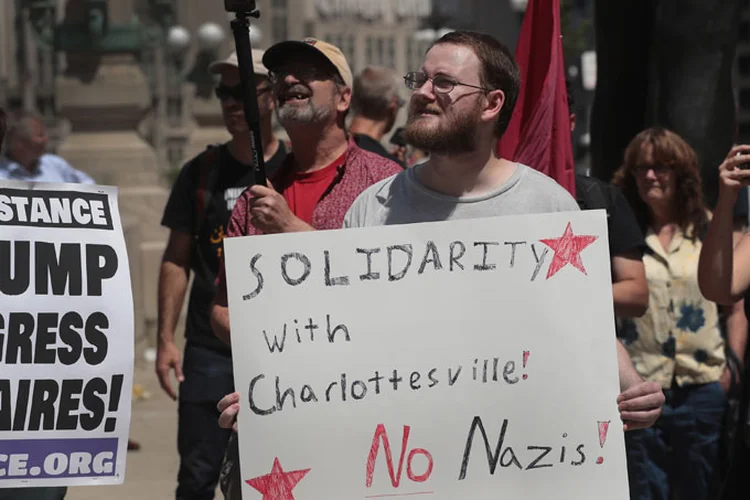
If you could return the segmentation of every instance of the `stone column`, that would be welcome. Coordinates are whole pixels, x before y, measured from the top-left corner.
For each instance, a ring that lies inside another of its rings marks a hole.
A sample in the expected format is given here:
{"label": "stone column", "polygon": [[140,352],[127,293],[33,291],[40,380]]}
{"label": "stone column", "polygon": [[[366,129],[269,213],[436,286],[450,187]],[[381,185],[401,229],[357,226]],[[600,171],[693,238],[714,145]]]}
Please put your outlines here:
{"label": "stone column", "polygon": [[732,145],[735,127],[735,110],[731,78],[743,0],[631,0],[624,2],[596,1],[596,30],[598,71],[591,126],[592,142],[592,174],[607,181],[621,163],[624,149],[633,136],[647,127],[658,125],[671,129],[686,139],[698,152],[706,200],[712,207],[717,197],[718,166]]}
{"label": "stone column", "polygon": [[[117,186],[119,190],[118,202],[123,221],[127,221],[126,238],[131,261],[134,302],[137,308],[136,329],[142,347],[144,338],[151,342],[155,338],[156,322],[156,296],[159,262],[169,233],[159,225],[170,187],[165,165],[161,164],[154,149],[137,131],[137,127],[152,106],[152,95],[147,77],[134,54],[99,54],[87,52],[65,55],[66,63],[65,73],[57,76],[55,91],[59,114],[68,122],[70,133],[57,151],[74,166],[88,173],[100,184]],[[119,0],[109,3],[110,25],[122,25],[130,23],[133,17],[134,0]],[[73,20],[84,14],[81,2],[69,0],[65,10],[65,18]]]}

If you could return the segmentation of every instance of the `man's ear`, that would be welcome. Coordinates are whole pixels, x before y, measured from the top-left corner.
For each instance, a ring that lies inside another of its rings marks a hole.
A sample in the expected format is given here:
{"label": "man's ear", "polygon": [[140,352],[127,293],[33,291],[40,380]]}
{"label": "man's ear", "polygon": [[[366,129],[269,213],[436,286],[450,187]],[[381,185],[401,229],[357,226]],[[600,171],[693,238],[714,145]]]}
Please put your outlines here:
{"label": "man's ear", "polygon": [[492,122],[496,121],[505,103],[505,96],[503,90],[494,90],[487,93],[486,98],[486,103],[481,116],[482,121]]}
{"label": "man's ear", "polygon": [[343,87],[339,92],[339,99],[337,105],[337,109],[339,112],[343,112],[347,111],[350,107],[351,103],[352,91],[350,87]]}

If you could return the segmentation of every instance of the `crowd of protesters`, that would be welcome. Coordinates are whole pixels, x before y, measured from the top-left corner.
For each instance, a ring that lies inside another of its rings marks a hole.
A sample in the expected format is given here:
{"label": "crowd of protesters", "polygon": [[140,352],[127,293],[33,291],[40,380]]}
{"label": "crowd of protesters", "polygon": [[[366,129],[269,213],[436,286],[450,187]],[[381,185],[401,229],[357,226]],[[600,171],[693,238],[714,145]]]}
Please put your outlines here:
{"label": "crowd of protesters", "polygon": [[[745,433],[737,431],[745,411],[732,401],[742,401],[748,327],[743,297],[750,286],[750,237],[737,224],[732,212],[739,191],[750,184],[750,146],[735,146],[720,167],[720,199],[713,212],[704,202],[697,154],[685,140],[667,129],[650,128],[633,137],[611,182],[578,176],[575,197],[534,167],[496,156],[496,144],[511,120],[521,84],[515,58],[499,41],[487,35],[455,30],[433,43],[420,66],[400,79],[389,68],[369,67],[354,76],[340,48],[320,40],[285,41],[252,54],[268,185],[254,185],[249,129],[245,120],[237,54],[233,54],[209,67],[217,77],[216,93],[230,141],[210,147],[184,165],[173,187],[161,223],[171,231],[159,273],[157,374],[163,390],[178,403],[178,450],[180,461],[175,498],[185,500],[212,499],[219,483],[226,498],[240,498],[236,428],[240,395],[233,389],[231,340],[221,242],[226,237],[604,208],[608,217],[621,392],[618,403],[625,430],[631,499],[728,499],[727,478]],[[94,182],[56,156],[44,154],[37,121],[21,115],[12,125],[0,165],[0,179],[51,179],[55,182]],[[177,348],[176,329],[191,273],[193,277],[188,303],[184,351]],[[27,489],[14,499],[63,499],[64,489]],[[393,130],[399,111],[406,106],[408,118],[404,129]],[[290,140],[277,139],[273,131],[274,114]],[[400,84],[412,91],[408,103],[398,96]]]}

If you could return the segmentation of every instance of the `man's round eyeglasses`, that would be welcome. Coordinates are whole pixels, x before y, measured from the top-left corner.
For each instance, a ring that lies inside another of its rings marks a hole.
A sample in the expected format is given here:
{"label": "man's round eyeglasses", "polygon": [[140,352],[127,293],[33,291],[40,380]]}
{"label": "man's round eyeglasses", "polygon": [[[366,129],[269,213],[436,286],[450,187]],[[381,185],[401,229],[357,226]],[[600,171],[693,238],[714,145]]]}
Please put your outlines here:
{"label": "man's round eyeglasses", "polygon": [[428,77],[424,72],[409,72],[404,77],[404,81],[407,87],[412,90],[420,89],[429,79],[432,83],[433,88],[436,93],[445,94],[450,93],[457,85],[470,87],[488,92],[492,90],[484,87],[459,82],[445,75],[437,75],[434,77]]}

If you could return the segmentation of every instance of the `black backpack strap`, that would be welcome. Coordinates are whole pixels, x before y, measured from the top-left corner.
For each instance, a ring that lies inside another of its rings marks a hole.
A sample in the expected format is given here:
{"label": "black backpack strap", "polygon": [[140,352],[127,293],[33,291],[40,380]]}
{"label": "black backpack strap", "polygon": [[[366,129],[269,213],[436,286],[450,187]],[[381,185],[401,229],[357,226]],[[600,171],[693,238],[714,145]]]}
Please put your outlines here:
{"label": "black backpack strap", "polygon": [[221,156],[221,152],[220,145],[209,145],[197,158],[197,166],[194,179],[196,188],[195,197],[194,230],[193,234],[197,238],[202,228],[206,215],[208,204],[210,201],[217,172],[220,166]]}
{"label": "black backpack strap", "polygon": [[609,215],[613,207],[614,203],[614,197],[612,191],[613,187],[596,179],[585,176],[581,176],[577,178],[577,187],[579,207],[584,210],[606,209]]}

